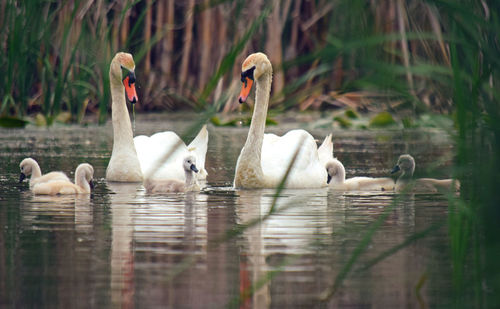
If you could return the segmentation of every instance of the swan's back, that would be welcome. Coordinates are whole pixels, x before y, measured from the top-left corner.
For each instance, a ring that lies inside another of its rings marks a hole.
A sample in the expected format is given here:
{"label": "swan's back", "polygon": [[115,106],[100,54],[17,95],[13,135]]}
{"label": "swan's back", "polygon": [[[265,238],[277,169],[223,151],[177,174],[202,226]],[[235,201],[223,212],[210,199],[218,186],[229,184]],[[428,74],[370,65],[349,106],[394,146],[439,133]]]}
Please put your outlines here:
{"label": "swan's back", "polygon": [[146,179],[143,184],[145,188],[147,193],[176,193],[199,190],[199,186],[195,184],[188,186],[183,182],[175,179],[162,180],[158,180]]}
{"label": "swan's back", "polygon": [[[168,131],[157,133],[149,137],[142,135],[134,138],[134,143],[141,167],[145,178],[167,178],[184,180],[184,172],[182,168],[182,159],[187,155],[188,151],[186,146],[175,132]],[[155,171],[153,176],[151,173]]]}
{"label": "swan's back", "polygon": [[329,161],[333,159],[333,147],[332,134],[327,135],[324,140],[318,149],[318,155],[319,159],[323,166],[327,166],[326,165]]}
{"label": "swan's back", "polygon": [[57,181],[70,181],[70,180],[64,172],[56,171],[52,172],[50,172],[46,174],[45,174],[40,177],[30,180],[30,187],[32,187],[37,184],[48,182]]}
{"label": "swan's back", "polygon": [[146,179],[143,184],[145,188],[147,193],[160,193],[173,192],[171,193],[184,192],[185,190],[185,183],[181,181],[175,179],[165,180],[158,180]]}
{"label": "swan's back", "polygon": [[288,168],[292,160],[299,145],[301,149],[295,161],[286,183],[287,188],[305,188],[326,186],[327,174],[325,168],[319,160],[317,146],[313,137],[307,132],[303,130],[293,130],[280,137],[273,134],[265,134],[262,147],[261,162],[262,169],[266,183],[271,187],[275,187],[280,183]]}
{"label": "swan's back", "polygon": [[160,132],[150,136],[141,135],[134,138],[134,143],[144,177],[144,178],[161,179],[176,179],[181,181],[185,181],[185,176],[182,166],[183,159],[190,154],[194,154],[196,157],[197,165],[200,170],[200,179],[205,179],[207,174],[205,167],[205,158],[207,150],[208,140],[208,132],[205,124],[193,141],[187,146],[177,134],[171,131]]}
{"label": "swan's back", "polygon": [[205,162],[208,145],[208,140],[209,136],[206,124],[204,125],[195,138],[187,147],[190,152],[194,153],[199,171],[197,175],[197,179],[206,179],[208,174],[205,168]]}
{"label": "swan's back", "polygon": [[393,191],[395,183],[392,178],[383,177],[383,178],[359,177],[354,177],[345,180],[344,185],[347,190],[360,191]]}
{"label": "swan's back", "polygon": [[411,180],[406,182],[398,180],[396,184],[396,191],[400,192],[405,191],[415,192],[422,193],[434,193],[452,191],[460,192],[460,184],[459,180],[447,179],[419,178],[420,179]]}
{"label": "swan's back", "polygon": [[46,195],[69,194],[75,194],[84,193],[82,189],[78,186],[72,183],[68,180],[69,181],[54,181],[36,184],[32,189],[35,194]]}

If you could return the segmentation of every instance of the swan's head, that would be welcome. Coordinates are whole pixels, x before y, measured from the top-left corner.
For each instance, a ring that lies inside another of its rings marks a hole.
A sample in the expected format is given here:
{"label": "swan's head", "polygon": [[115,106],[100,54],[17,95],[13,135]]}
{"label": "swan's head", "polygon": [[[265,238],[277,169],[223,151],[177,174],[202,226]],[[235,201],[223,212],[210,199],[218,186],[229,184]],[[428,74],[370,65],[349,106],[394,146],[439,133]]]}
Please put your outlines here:
{"label": "swan's head", "polygon": [[401,170],[403,173],[407,173],[411,175],[413,174],[415,167],[415,163],[414,158],[410,155],[408,154],[404,154],[400,156],[396,165],[391,172],[391,174],[393,174]]}
{"label": "swan's head", "polygon": [[343,165],[340,161],[335,158],[334,159],[327,162],[325,166],[327,171],[327,184],[329,184],[333,179],[333,184],[338,183],[343,183],[345,180],[345,169]]}
{"label": "swan's head", "polygon": [[271,63],[265,54],[259,52],[250,55],[246,58],[242,65],[242,71],[241,75],[242,87],[239,98],[239,102],[242,103],[246,101],[250,92],[252,86],[255,80],[260,78],[264,73],[272,73],[272,67]]}
{"label": "swan's head", "polygon": [[200,172],[199,171],[196,166],[196,160],[194,156],[190,155],[186,157],[185,157],[183,161],[183,167],[186,172],[190,172],[192,171],[196,173]]}
{"label": "swan's head", "polygon": [[92,166],[90,164],[86,163],[81,163],[77,168],[75,172],[75,180],[80,177],[84,177],[86,182],[88,182],[91,189],[95,188],[94,187],[93,178],[94,170]]}
{"label": "swan's head", "polygon": [[129,101],[134,105],[138,100],[137,94],[135,88],[136,77],[135,74],[135,63],[131,54],[122,52],[118,52],[113,59],[111,63],[110,74],[110,78],[116,83],[122,83],[125,88],[126,94]]}
{"label": "swan's head", "polygon": [[20,177],[19,181],[20,183],[28,176],[32,174],[33,167],[39,164],[33,159],[31,158],[26,158],[22,160],[20,164]]}

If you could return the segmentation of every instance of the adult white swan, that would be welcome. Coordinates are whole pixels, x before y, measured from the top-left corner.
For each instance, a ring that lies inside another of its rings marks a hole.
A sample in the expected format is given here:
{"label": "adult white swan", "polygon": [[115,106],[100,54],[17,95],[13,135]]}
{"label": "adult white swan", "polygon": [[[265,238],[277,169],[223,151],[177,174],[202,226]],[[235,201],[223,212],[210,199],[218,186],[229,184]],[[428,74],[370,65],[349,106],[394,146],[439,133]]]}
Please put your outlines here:
{"label": "adult white swan", "polygon": [[253,83],[256,83],[256,96],[254,110],[246,142],[238,158],[234,180],[234,186],[240,188],[272,188],[278,186],[286,172],[296,152],[299,151],[285,185],[289,188],[314,188],[327,186],[327,173],[325,167],[320,161],[318,155],[318,149],[314,139],[306,130],[293,130],[280,137],[273,134],[264,134],[272,79],[272,66],[266,55],[262,53],[255,53],[247,57],[242,66],[241,80],[243,84],[238,102],[243,103],[247,98]]}
{"label": "adult white swan", "polygon": [[109,74],[112,100],[113,146],[112,154],[106,172],[107,181],[130,182],[141,182],[145,178],[152,177],[156,179],[178,179],[184,182],[185,178],[182,161],[190,153],[196,156],[200,172],[197,179],[206,179],[207,173],[204,166],[208,140],[208,132],[205,125],[200,131],[195,139],[187,146],[174,132],[168,131],[157,133],[150,137],[137,135],[134,139],[125,97],[125,91],[130,102],[134,105],[138,100],[135,88],[135,64],[131,54],[118,52],[111,62]]}

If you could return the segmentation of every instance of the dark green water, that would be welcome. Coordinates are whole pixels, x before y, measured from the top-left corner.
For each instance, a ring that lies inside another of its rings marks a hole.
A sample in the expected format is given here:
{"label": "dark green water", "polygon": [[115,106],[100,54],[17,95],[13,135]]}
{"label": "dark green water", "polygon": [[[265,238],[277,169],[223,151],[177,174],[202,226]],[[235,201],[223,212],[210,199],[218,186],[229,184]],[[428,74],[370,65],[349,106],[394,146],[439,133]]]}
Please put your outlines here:
{"label": "dark green water", "polygon": [[[231,186],[237,157],[246,137],[247,128],[217,128],[209,125],[210,140],[207,157],[208,187],[199,193],[160,195],[146,195],[141,185],[106,183],[104,176],[112,145],[112,131],[109,125],[101,127],[56,127],[45,129],[32,127],[20,130],[0,129],[0,306],[20,308],[33,307],[56,307],[221,308],[228,307],[259,308],[370,307],[385,308],[450,306],[451,300],[451,267],[446,226],[415,242],[366,270],[356,271],[384,251],[402,242],[411,235],[447,218],[448,202],[443,195],[416,194],[404,197],[384,221],[336,293],[325,304],[319,301],[320,296],[328,291],[371,225],[393,202],[397,195],[389,192],[342,193],[325,190],[284,190],[278,202],[278,211],[267,219],[243,230],[241,234],[226,234],[266,214],[272,202],[273,190],[233,190]],[[334,131],[335,155],[345,164],[348,175],[387,176],[400,153],[412,153],[417,162],[417,172],[420,176],[449,177],[452,142],[445,132],[434,130],[398,131]],[[75,167],[82,162],[91,163],[95,169],[96,189],[90,197],[44,197],[31,194],[26,183],[18,184],[19,162],[27,156],[36,158],[43,171],[62,170],[73,176]],[[172,129],[179,133],[185,132],[196,115],[157,116],[138,116],[135,133],[145,134]],[[321,141],[331,130],[312,127],[311,123],[288,123],[266,130],[280,134],[292,128],[305,127]]]}

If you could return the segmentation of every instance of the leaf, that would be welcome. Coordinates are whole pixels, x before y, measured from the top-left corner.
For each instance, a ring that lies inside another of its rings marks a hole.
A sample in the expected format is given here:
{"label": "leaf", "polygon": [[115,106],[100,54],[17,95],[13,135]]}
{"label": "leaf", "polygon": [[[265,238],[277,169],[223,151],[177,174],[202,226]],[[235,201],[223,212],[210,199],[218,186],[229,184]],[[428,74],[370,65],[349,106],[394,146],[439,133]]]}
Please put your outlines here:
{"label": "leaf", "polygon": [[338,122],[341,127],[344,128],[348,128],[352,126],[352,122],[347,119],[341,116],[336,116],[338,117],[334,117],[334,121]]}
{"label": "leaf", "polygon": [[0,127],[9,128],[24,128],[29,122],[29,121],[22,119],[14,117],[0,117]]}
{"label": "leaf", "polygon": [[396,124],[392,116],[389,112],[381,112],[373,117],[370,122],[369,125],[371,127],[385,127],[390,126]]}
{"label": "leaf", "polygon": [[345,111],[345,116],[351,119],[358,119],[359,117],[358,113],[357,113],[353,110],[351,109],[349,109]]}

